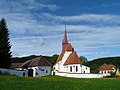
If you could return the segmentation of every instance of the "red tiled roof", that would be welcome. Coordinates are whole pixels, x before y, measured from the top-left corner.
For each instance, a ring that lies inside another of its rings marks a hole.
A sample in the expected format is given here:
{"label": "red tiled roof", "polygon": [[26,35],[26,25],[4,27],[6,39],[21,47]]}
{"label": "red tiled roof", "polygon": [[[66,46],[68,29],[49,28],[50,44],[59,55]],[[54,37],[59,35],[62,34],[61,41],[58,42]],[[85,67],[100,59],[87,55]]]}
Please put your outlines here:
{"label": "red tiled roof", "polygon": [[104,64],[97,69],[99,70],[115,70],[112,68],[116,68],[116,66],[112,64]]}
{"label": "red tiled roof", "polygon": [[69,43],[67,44],[66,45],[64,50],[67,51],[73,51],[74,50],[71,44]]}
{"label": "red tiled roof", "polygon": [[49,63],[46,59],[41,56],[36,58],[35,58],[27,61],[20,66],[20,67],[24,68],[27,67],[40,66],[51,66],[53,65]]}
{"label": "red tiled roof", "polygon": [[64,51],[63,49],[56,62],[56,63],[62,60],[63,57],[65,53],[65,49]]}
{"label": "red tiled roof", "polygon": [[75,64],[80,64],[81,62],[79,58],[78,57],[77,53],[75,51],[71,53],[70,56],[69,56],[64,64],[64,65]]}
{"label": "red tiled roof", "polygon": [[74,51],[74,49],[73,49],[71,44],[70,43],[66,44],[66,45],[64,49],[64,51],[63,49],[56,62],[56,63],[62,60],[63,57],[65,53],[65,51]]}

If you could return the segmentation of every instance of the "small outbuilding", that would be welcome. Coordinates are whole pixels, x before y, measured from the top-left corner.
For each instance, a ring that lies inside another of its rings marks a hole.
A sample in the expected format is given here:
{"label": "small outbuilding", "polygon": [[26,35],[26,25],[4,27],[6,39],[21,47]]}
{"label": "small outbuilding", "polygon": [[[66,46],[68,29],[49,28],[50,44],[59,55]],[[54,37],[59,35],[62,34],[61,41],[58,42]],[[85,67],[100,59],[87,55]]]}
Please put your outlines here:
{"label": "small outbuilding", "polygon": [[24,70],[26,70],[28,72],[28,76],[34,77],[39,76],[43,76],[50,75],[51,74],[52,66],[52,65],[49,61],[48,63],[48,59],[47,61],[44,57],[40,56],[40,57],[35,58],[27,61],[23,63],[20,67],[21,68]]}
{"label": "small outbuilding", "polygon": [[105,76],[110,76],[112,74],[110,73],[115,73],[116,69],[116,66],[112,64],[106,64],[106,63],[102,65],[98,68],[100,74],[103,74]]}

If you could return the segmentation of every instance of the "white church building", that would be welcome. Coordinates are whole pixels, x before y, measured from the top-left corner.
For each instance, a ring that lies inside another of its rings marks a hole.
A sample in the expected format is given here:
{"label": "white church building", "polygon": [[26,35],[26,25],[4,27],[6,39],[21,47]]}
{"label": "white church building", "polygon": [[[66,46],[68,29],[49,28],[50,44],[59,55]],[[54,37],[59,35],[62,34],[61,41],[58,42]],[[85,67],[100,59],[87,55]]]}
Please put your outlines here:
{"label": "white church building", "polygon": [[80,60],[76,52],[70,43],[68,43],[67,35],[66,33],[66,29],[65,27],[64,37],[62,43],[62,51],[57,60],[54,66],[53,65],[53,69],[52,74],[55,75],[61,76],[72,77],[81,77],[79,78],[83,77],[86,77],[86,75],[90,74],[90,67],[88,67],[84,65],[82,65]]}

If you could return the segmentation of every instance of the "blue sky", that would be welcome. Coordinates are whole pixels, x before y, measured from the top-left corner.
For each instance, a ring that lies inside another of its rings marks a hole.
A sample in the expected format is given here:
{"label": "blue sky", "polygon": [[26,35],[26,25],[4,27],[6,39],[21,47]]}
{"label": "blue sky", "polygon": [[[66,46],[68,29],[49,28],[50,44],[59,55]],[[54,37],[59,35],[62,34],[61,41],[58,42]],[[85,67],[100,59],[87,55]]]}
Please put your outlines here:
{"label": "blue sky", "polygon": [[0,18],[4,17],[6,19],[10,34],[10,41],[12,46],[11,51],[12,49],[12,54],[14,57],[18,56],[39,55],[46,55],[50,56],[54,54],[60,54],[61,50],[61,43],[63,38],[64,30],[65,25],[67,25],[67,32],[69,43],[71,43],[74,48],[77,52],[79,56],[85,56],[90,60],[101,57],[115,56],[119,56],[120,54],[120,1],[118,0],[0,0]]}

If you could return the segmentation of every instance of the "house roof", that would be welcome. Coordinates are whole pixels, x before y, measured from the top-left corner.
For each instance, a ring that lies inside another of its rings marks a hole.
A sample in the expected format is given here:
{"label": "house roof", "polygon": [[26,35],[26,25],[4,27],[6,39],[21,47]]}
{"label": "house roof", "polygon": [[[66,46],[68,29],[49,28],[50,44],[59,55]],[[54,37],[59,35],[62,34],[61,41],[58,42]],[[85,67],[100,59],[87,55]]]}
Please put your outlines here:
{"label": "house roof", "polygon": [[112,64],[105,64],[101,65],[98,69],[99,70],[114,70],[115,67],[116,69],[116,66]]}
{"label": "house roof", "polygon": [[40,57],[35,58],[27,61],[20,66],[20,67],[24,68],[27,67],[40,66],[52,66],[52,64],[47,61],[44,57],[40,56]]}
{"label": "house roof", "polygon": [[11,67],[9,68],[18,68],[24,63],[11,63]]}
{"label": "house roof", "polygon": [[78,57],[77,53],[75,51],[71,53],[70,56],[69,56],[64,64],[64,65],[73,64],[80,64],[81,62],[79,58]]}
{"label": "house roof", "polygon": [[27,61],[23,63],[20,67],[23,68],[29,67],[28,66],[31,62],[31,60],[27,60]]}

